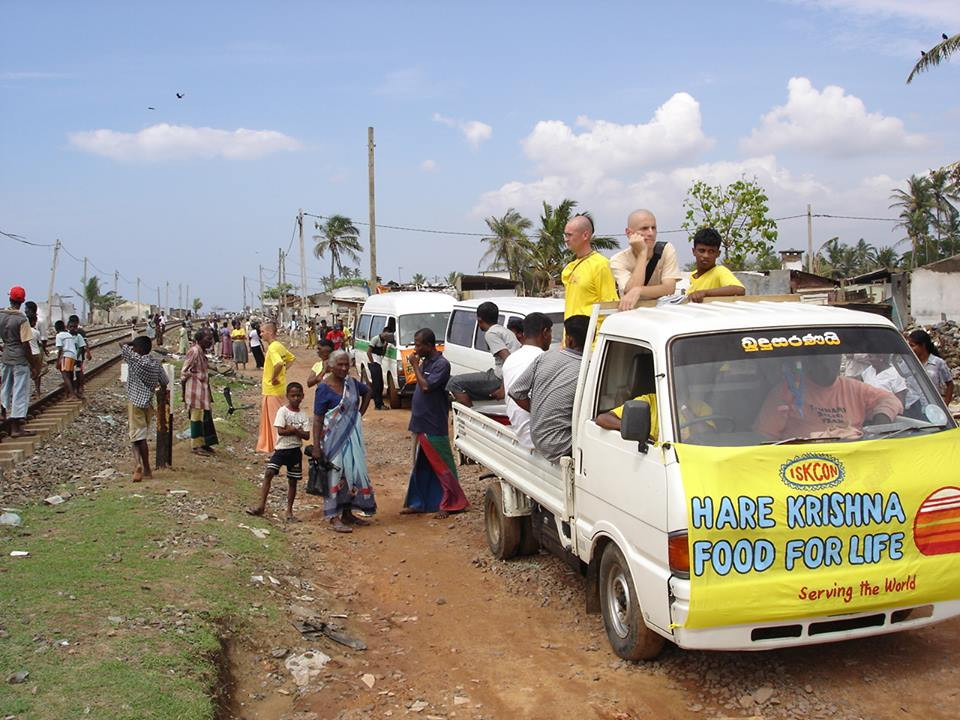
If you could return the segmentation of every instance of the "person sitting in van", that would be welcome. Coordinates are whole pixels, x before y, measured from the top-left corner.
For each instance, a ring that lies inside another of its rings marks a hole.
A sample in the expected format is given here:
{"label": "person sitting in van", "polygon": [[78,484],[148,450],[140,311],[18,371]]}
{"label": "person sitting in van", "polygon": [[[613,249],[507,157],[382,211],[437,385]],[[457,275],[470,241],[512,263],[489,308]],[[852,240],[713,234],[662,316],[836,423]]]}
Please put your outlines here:
{"label": "person sitting in van", "polygon": [[858,380],[839,376],[842,357],[839,353],[802,358],[800,372],[792,367],[785,367],[785,378],[772,388],[766,398],[754,425],[755,431],[774,439],[813,437],[855,438],[861,436],[863,425],[890,423],[903,411],[903,404],[892,392],[866,384]]}
{"label": "person sitting in van", "polygon": [[476,311],[478,328],[482,330],[489,350],[494,357],[495,367],[483,372],[462,374],[451,377],[446,388],[454,397],[457,402],[469,407],[474,400],[502,399],[504,395],[503,391],[502,368],[504,360],[521,346],[514,334],[498,323],[499,309],[495,303],[487,301],[479,305]]}
{"label": "person sitting in van", "polygon": [[395,345],[395,318],[389,318],[387,324],[380,333],[370,340],[367,352],[368,370],[372,387],[372,397],[376,410],[385,410],[389,408],[384,404],[383,395],[384,383],[381,363],[390,345]]}
{"label": "person sitting in van", "polygon": [[686,295],[690,302],[702,303],[705,297],[732,296],[745,295],[745,289],[743,285],[729,269],[717,263],[722,242],[719,232],[709,227],[704,227],[697,230],[693,238],[693,253],[696,264],[696,270],[691,277],[690,286]]}
{"label": "person sitting in van", "polygon": [[510,396],[515,400],[518,406],[531,414],[530,433],[535,450],[552,462],[558,462],[561,457],[571,454],[572,438],[572,415],[582,356],[590,319],[587,315],[573,315],[564,320],[564,348],[546,352],[538,356],[511,386]]}
{"label": "person sitting in van", "polygon": [[859,376],[861,380],[869,385],[886,390],[894,394],[906,408],[907,383],[897,370],[892,364],[890,354],[866,354],[865,359],[868,364],[862,371]]}
{"label": "person sitting in van", "polygon": [[[652,443],[658,442],[659,434],[659,429],[656,393],[647,393],[632,398],[632,400],[638,400],[647,402],[650,408],[650,433],[649,438]],[[621,428],[621,423],[622,415],[625,403],[604,413],[600,413],[594,420],[597,425],[602,428],[619,432]]]}
{"label": "person sitting in van", "polygon": [[506,328],[513,333],[519,343],[522,345],[524,344],[524,319],[518,316],[513,316],[508,320]]}

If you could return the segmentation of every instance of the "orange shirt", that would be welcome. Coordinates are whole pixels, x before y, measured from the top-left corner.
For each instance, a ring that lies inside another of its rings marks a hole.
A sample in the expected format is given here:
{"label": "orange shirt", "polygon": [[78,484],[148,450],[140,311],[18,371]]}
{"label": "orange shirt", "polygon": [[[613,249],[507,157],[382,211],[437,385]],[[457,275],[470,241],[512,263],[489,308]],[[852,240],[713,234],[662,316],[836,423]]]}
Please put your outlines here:
{"label": "orange shirt", "polygon": [[865,420],[872,418],[876,413],[881,413],[893,419],[902,412],[903,406],[899,399],[888,391],[868,385],[858,380],[839,376],[832,386],[823,387],[811,382],[807,378],[802,378],[802,415],[797,406],[797,401],[784,380],[773,388],[765,400],[754,426],[756,431],[773,438],[807,437],[813,433],[826,431],[830,434],[850,428],[862,429]]}

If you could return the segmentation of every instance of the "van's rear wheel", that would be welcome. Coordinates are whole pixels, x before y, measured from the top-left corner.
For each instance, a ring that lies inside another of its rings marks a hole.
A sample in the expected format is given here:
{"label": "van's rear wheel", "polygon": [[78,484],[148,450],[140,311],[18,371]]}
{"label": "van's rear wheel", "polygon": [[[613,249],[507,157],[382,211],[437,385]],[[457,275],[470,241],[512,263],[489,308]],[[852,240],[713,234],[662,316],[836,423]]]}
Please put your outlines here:
{"label": "van's rear wheel", "polygon": [[525,516],[518,519],[521,521],[521,537],[518,554],[526,556],[529,555],[534,555],[538,553],[540,549],[540,544],[533,530],[533,516]]}
{"label": "van's rear wheel", "polygon": [[625,660],[645,660],[655,658],[663,648],[665,639],[648,628],[643,621],[642,612],[628,565],[622,553],[614,543],[610,543],[604,548],[599,572],[601,611],[609,642],[617,655]]}
{"label": "van's rear wheel", "polygon": [[488,486],[484,498],[484,525],[489,548],[494,557],[501,560],[506,560],[514,557],[517,553],[521,543],[521,518],[503,516],[502,490],[499,482],[495,481]]}
{"label": "van's rear wheel", "polygon": [[387,373],[387,394],[389,405],[391,409],[401,409],[402,405],[402,400],[398,389],[396,385],[392,373]]}

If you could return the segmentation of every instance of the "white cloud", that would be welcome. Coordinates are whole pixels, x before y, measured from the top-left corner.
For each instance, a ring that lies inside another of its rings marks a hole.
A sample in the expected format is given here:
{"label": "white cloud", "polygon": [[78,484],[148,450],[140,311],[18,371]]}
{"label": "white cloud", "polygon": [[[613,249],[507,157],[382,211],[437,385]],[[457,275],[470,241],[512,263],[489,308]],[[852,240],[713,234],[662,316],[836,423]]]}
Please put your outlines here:
{"label": "white cloud", "polygon": [[203,158],[252,159],[275,152],[300,149],[301,145],[296,139],[277,131],[240,129],[232,130],[164,124],[151,126],[134,133],[103,129],[70,133],[69,138],[70,144],[80,150],[122,161],[158,161],[199,157]]}
{"label": "white cloud", "polygon": [[955,0],[800,0],[801,4],[811,4],[827,8],[852,12],[859,15],[886,18],[899,18],[914,21],[936,29],[960,26],[960,4]]}
{"label": "white cloud", "polygon": [[426,172],[434,172],[437,168],[437,164],[434,160],[430,159],[426,159],[420,163],[420,169]]}
{"label": "white cloud", "polygon": [[657,109],[649,123],[621,124],[582,117],[577,118],[576,126],[585,129],[578,134],[564,122],[555,120],[540,121],[523,143],[526,154],[535,162],[539,171],[545,174],[576,174],[584,176],[602,175],[666,165],[684,159],[688,159],[709,148],[713,142],[702,130],[699,103],[687,93],[677,93]]}
{"label": "white cloud", "polygon": [[821,152],[825,154],[845,157],[919,149],[926,145],[926,139],[921,135],[908,133],[899,118],[868,112],[862,100],[837,86],[827,86],[819,92],[806,77],[793,77],[788,84],[787,104],[775,107],[761,119],[761,123],[741,144],[745,152],[760,154],[783,148]]}
{"label": "white cloud", "polygon": [[462,134],[467,141],[474,149],[478,149],[481,144],[491,138],[493,128],[489,125],[477,120],[465,121],[446,116],[435,112],[432,117],[433,121],[451,127],[459,129]]}

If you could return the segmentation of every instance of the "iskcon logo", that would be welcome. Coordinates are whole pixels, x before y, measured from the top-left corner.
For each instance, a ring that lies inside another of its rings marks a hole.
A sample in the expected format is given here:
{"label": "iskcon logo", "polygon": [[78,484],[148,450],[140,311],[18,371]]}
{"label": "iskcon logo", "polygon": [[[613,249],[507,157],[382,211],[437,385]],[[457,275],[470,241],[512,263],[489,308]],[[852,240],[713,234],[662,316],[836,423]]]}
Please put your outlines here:
{"label": "iskcon logo", "polygon": [[785,484],[794,489],[805,491],[814,491],[821,490],[839,485],[845,479],[845,471],[843,463],[837,458],[830,455],[818,453],[804,453],[784,463],[780,468],[780,477]]}

